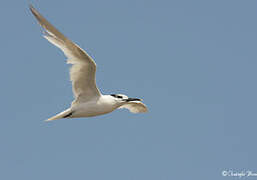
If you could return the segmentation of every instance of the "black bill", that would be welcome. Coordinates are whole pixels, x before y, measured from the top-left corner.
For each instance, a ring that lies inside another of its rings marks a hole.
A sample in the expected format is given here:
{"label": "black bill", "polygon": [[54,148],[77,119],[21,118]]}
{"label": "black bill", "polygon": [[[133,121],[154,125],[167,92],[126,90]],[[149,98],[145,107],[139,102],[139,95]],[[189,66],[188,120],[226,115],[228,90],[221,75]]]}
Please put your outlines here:
{"label": "black bill", "polygon": [[127,102],[134,101],[141,101],[141,99],[137,98],[129,98],[124,100]]}

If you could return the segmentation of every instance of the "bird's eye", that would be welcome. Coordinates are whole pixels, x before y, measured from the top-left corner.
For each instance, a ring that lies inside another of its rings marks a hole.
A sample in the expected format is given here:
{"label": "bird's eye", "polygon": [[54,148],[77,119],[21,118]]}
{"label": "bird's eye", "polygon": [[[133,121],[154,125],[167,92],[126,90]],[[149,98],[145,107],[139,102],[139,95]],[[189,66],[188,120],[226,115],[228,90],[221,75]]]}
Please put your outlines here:
{"label": "bird's eye", "polygon": [[110,95],[113,96],[113,97],[122,99],[123,97],[119,95],[113,94]]}

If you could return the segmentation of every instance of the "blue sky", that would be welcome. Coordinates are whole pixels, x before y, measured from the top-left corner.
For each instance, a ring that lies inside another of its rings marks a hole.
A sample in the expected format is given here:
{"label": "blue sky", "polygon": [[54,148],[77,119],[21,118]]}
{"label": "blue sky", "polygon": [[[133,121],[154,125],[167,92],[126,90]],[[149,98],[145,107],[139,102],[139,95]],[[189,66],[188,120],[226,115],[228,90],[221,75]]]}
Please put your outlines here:
{"label": "blue sky", "polygon": [[132,0],[89,1],[81,0],[68,1],[32,0],[31,3],[52,23],[62,32],[88,52],[97,62],[97,83],[103,94],[123,93],[129,96],[143,98],[149,109],[148,114],[132,114],[125,110],[119,110],[103,116],[70,120],[61,120],[47,123],[43,121],[68,107],[73,99],[68,71],[69,67],[65,62],[65,57],[62,52],[44,39],[41,35],[41,29],[28,9],[28,1],[3,1],[0,7],[1,33],[1,65],[0,78],[1,84],[0,158],[0,179],[10,180],[17,179],[32,179],[43,180],[48,179],[133,180],[207,179],[211,180],[232,178],[222,176],[222,170],[249,171],[257,172],[256,154],[257,118],[257,87],[256,83],[257,71],[257,0],[217,0],[213,1],[199,0],[154,1]]}

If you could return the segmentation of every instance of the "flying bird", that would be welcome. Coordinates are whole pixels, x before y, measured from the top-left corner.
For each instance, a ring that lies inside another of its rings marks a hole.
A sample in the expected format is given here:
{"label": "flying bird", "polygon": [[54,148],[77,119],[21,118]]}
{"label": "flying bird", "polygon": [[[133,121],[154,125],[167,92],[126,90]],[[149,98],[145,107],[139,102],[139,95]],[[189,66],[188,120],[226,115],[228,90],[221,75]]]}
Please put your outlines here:
{"label": "flying bird", "polygon": [[133,113],[140,113],[147,112],[147,108],[145,104],[143,104],[139,98],[129,98],[128,96],[121,94],[117,94],[103,95],[97,87],[95,77],[96,69],[96,65],[93,59],[81,48],[76,44],[70,40],[66,37],[60,32],[51,24],[30,4],[30,10],[44,30],[44,36],[48,41],[56,46],[61,49],[67,58],[67,63],[72,65],[70,69],[70,79],[72,83],[72,88],[74,96],[74,99],[69,108],[45,121],[55,120],[65,118],[72,118],[91,117],[109,113],[119,108],[125,108],[129,110]]}

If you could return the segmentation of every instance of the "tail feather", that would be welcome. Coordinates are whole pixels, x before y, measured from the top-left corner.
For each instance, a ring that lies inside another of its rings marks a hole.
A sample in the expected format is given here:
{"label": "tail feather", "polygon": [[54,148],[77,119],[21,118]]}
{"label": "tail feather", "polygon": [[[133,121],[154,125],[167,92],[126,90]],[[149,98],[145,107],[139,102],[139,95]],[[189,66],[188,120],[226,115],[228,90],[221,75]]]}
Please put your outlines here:
{"label": "tail feather", "polygon": [[66,110],[48,119],[45,121],[50,121],[59,119],[66,118],[70,115],[72,114],[72,112],[70,108]]}

